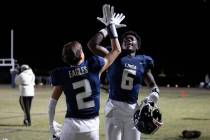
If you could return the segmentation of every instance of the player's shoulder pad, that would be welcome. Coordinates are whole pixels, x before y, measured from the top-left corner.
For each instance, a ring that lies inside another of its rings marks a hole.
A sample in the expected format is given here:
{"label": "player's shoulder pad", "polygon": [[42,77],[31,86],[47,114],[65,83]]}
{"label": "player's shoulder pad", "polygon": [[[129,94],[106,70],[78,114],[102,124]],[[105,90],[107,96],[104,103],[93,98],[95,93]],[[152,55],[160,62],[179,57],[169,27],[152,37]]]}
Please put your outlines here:
{"label": "player's shoulder pad", "polygon": [[140,58],[138,59],[143,60],[147,62],[148,61],[153,61],[153,58],[151,56],[145,55],[136,55],[136,58]]}
{"label": "player's shoulder pad", "polygon": [[95,56],[90,57],[88,61],[89,61],[88,64],[88,65],[90,69],[90,70],[94,71],[98,71],[102,68],[100,67],[103,67],[104,63],[105,63],[103,57],[97,55],[93,55]]}
{"label": "player's shoulder pad", "polygon": [[149,69],[154,67],[154,62],[152,57],[147,55],[138,55],[135,57],[138,57],[140,61],[141,61],[146,65],[144,66],[148,69],[149,67]]}

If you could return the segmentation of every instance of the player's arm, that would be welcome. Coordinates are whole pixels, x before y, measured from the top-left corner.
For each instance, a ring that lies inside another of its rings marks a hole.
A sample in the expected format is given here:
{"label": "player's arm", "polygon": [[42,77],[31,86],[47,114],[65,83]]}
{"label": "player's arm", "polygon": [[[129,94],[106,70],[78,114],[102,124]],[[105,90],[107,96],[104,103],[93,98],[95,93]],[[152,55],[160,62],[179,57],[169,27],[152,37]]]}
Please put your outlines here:
{"label": "player's arm", "polygon": [[54,86],[53,88],[53,92],[49,102],[48,110],[49,120],[49,125],[53,125],[54,118],[56,105],[57,105],[57,102],[62,93],[62,87],[60,86]]}
{"label": "player's arm", "polygon": [[[88,43],[88,48],[95,54],[104,57],[105,64],[104,65],[100,73],[101,73],[109,67],[121,52],[121,47],[119,42],[118,37],[117,31],[114,23],[110,23],[107,27],[107,28],[101,30],[92,37]],[[110,52],[103,46],[100,45],[103,40],[107,35],[109,35],[112,49]]]}
{"label": "player's arm", "polygon": [[151,71],[151,69],[150,69],[146,71],[144,75],[144,81],[146,85],[150,88],[157,87],[157,85],[154,79],[154,77]]}
{"label": "player's arm", "polygon": [[49,126],[50,131],[52,139],[59,137],[60,133],[61,132],[57,130],[59,129],[55,127],[57,126],[54,125],[55,120],[54,122],[55,111],[58,99],[59,99],[62,93],[62,87],[60,86],[54,86],[53,88],[53,92],[49,102],[48,108]]}
{"label": "player's arm", "polygon": [[[124,27],[127,25],[121,24],[120,25],[121,21],[126,17],[122,14],[118,14],[114,13],[114,7],[107,4],[104,4],[102,9],[103,13],[103,17],[101,18],[96,18],[100,21],[105,25],[106,25],[106,28],[99,31],[96,35],[92,37],[88,43],[88,47],[93,53],[101,56],[104,57],[105,64],[104,65],[100,72],[100,74],[109,67],[121,52],[121,47],[118,38],[118,34],[116,28]],[[107,35],[109,35],[111,43],[112,50],[110,52],[104,47],[100,45],[100,44]]]}
{"label": "player's arm", "polygon": [[105,63],[100,72],[100,74],[108,68],[114,61],[119,55],[121,52],[121,47],[119,41],[117,37],[113,38],[111,38],[111,44],[112,48],[111,52],[110,52],[104,57],[104,61]]}
{"label": "player's arm", "polygon": [[101,30],[94,35],[89,41],[87,45],[89,49],[93,54],[98,55],[102,57],[105,57],[109,52],[105,47],[101,45],[101,42],[107,37],[108,33],[107,29],[105,28]]}
{"label": "player's arm", "polygon": [[54,100],[58,100],[59,99],[61,95],[63,90],[62,91],[62,86],[54,86],[53,88],[53,92],[51,96],[51,98],[56,99]]}
{"label": "player's arm", "polygon": [[[105,47],[100,45],[104,38],[105,39],[108,34],[112,39],[113,33],[112,31],[115,31],[117,35],[116,28],[126,27],[126,25],[121,23],[124,19],[125,18],[124,14],[120,13],[122,14],[117,13],[119,14],[114,13],[114,9],[113,5],[112,7],[108,4],[104,4],[102,8],[103,14],[103,18],[97,17],[98,20],[106,26],[106,28],[102,29],[91,38],[88,43],[88,47],[92,53],[100,56],[105,57],[109,52]],[[115,28],[113,29],[109,29],[113,27]],[[113,26],[114,25],[116,26]]]}
{"label": "player's arm", "polygon": [[146,85],[150,88],[150,94],[145,98],[147,98],[151,101],[155,103],[158,101],[159,97],[159,89],[156,83],[153,75],[151,71],[151,69],[150,69],[146,71],[144,75],[144,81]]}
{"label": "player's arm", "polygon": [[[119,42],[118,37],[117,31],[114,23],[107,25],[107,29],[103,29],[101,30],[92,37],[88,43],[88,48],[95,54],[104,57],[104,61],[105,63],[103,67],[100,72],[100,74],[108,68],[113,62],[121,52],[121,47]],[[107,35],[108,33],[110,37],[110,39],[112,50],[110,52],[104,47],[100,45],[100,44]]]}

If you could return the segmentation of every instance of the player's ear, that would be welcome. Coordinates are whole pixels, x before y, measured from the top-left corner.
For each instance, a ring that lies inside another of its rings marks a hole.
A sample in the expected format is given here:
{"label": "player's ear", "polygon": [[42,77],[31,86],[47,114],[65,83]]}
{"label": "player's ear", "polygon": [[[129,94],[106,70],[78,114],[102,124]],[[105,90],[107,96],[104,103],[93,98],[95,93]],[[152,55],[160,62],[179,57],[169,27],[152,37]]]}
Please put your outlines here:
{"label": "player's ear", "polygon": [[82,49],[80,55],[80,60],[83,59],[84,59],[84,53]]}

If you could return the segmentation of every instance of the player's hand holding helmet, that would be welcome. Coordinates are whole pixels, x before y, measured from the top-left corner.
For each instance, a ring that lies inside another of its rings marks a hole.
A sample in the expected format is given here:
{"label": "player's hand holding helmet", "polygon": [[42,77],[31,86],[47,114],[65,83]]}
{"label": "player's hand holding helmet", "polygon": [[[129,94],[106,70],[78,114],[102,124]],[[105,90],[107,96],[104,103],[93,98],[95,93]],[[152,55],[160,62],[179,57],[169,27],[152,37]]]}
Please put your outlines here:
{"label": "player's hand holding helmet", "polygon": [[149,96],[146,97],[142,102],[140,106],[136,110],[134,114],[134,124],[137,129],[141,132],[145,134],[153,134],[163,125],[162,120],[162,115],[159,108],[156,103],[157,103],[159,96],[157,92],[152,91]]}
{"label": "player's hand holding helmet", "polygon": [[49,126],[50,132],[50,140],[59,140],[60,138],[61,131],[62,127],[63,126],[55,121],[53,121],[53,125],[51,125]]}
{"label": "player's hand holding helmet", "polygon": [[143,100],[148,100],[148,102],[153,102],[154,104],[158,104],[157,103],[159,99],[159,92],[160,92],[158,87],[155,87],[151,89],[150,94]]}

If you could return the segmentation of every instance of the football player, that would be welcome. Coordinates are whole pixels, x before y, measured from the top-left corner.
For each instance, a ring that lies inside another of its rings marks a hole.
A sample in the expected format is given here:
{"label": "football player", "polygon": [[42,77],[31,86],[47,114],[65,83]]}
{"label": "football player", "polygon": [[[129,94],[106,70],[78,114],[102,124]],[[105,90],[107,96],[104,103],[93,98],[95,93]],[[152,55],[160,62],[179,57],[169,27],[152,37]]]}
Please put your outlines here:
{"label": "football player", "polygon": [[[109,67],[121,52],[121,47],[118,39],[118,35],[115,27],[116,23],[119,24],[119,17],[115,16],[113,7],[107,4],[103,5],[103,12],[107,14],[102,18],[107,28],[98,32],[94,37],[104,38],[109,33],[112,48],[111,52],[102,58],[98,56],[93,56],[88,59],[85,56],[83,52],[82,45],[77,41],[73,41],[68,43],[64,45],[62,54],[63,60],[68,65],[60,68],[55,69],[52,73],[52,83],[54,87],[52,95],[49,102],[49,126],[51,134],[51,140],[59,139],[62,140],[99,140],[99,122],[100,88],[100,77],[101,73]],[[64,95],[65,93],[67,109],[64,122],[62,127],[61,134],[56,130],[56,126],[52,123],[54,122],[55,110],[57,102],[63,91]],[[99,47],[99,44],[95,44]]]}
{"label": "football player", "polygon": [[[133,115],[137,106],[138,95],[140,91],[143,80],[147,84],[150,89],[150,94],[146,99],[156,103],[159,98],[159,89],[155,81],[151,71],[154,65],[153,60],[150,56],[144,55],[136,55],[136,52],[140,49],[141,45],[141,38],[136,32],[132,31],[126,31],[122,36],[121,46],[122,48],[122,52],[120,55],[108,69],[107,75],[109,87],[109,97],[105,107],[105,132],[106,140],[140,140],[140,132],[135,128],[133,119]],[[109,51],[107,48],[97,48],[93,45],[88,48],[94,53],[103,56],[107,55]],[[100,43],[103,39],[99,40],[96,37],[90,44],[94,44],[94,42]]]}

